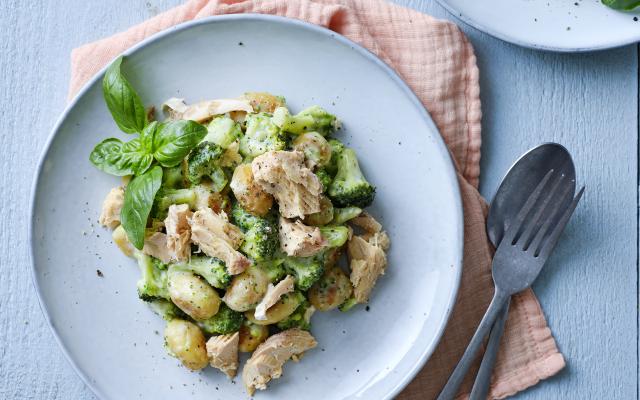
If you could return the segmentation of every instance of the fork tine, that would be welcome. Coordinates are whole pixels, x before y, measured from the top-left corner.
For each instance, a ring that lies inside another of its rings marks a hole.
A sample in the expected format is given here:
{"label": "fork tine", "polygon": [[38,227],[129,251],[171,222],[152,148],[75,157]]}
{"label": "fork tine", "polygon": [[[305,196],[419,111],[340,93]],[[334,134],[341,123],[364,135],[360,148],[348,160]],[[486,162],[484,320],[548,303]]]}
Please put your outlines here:
{"label": "fork tine", "polygon": [[[558,203],[551,201],[556,198],[556,193],[560,187],[566,175],[562,174],[559,178],[554,181],[551,188],[548,193],[546,193],[542,199],[542,203],[537,208],[532,218],[528,219],[524,225],[525,229],[524,231],[517,240],[519,243],[523,244],[522,248],[526,251],[530,245],[535,236],[536,232],[539,232],[540,224],[546,214],[547,218],[544,219],[548,221],[549,209],[549,204],[554,205]],[[572,185],[564,185],[569,187]]]}
{"label": "fork tine", "polygon": [[533,207],[541,193],[543,188],[545,187],[554,171],[552,168],[546,174],[529,197],[517,215],[515,221],[513,221],[506,231],[502,241],[512,242],[520,230],[526,217]]}
{"label": "fork tine", "polygon": [[585,187],[583,186],[567,209],[565,211],[558,223],[553,230],[545,242],[541,244],[541,248],[537,249],[535,253],[534,252],[534,257],[542,256],[543,257],[548,257],[555,247],[558,241],[560,236],[578,204],[584,192]]}
{"label": "fork tine", "polygon": [[543,224],[537,232],[529,238],[529,243],[522,250],[534,249],[536,252],[540,244],[544,238],[551,225],[555,220],[557,215],[561,215],[564,210],[562,206],[573,197],[573,185],[566,185],[563,190],[558,201],[557,201],[549,207],[545,204],[546,217]]}

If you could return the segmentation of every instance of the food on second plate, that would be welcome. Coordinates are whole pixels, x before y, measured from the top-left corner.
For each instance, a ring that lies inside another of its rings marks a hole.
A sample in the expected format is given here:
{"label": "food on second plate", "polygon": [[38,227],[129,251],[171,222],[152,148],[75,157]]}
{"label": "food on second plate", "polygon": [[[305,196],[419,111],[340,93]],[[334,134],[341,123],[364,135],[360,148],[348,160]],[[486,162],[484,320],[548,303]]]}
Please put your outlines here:
{"label": "food on second plate", "polygon": [[341,127],[336,117],[318,106],[309,107],[296,114],[290,112],[283,97],[262,93],[248,93],[236,99],[207,100],[188,105],[181,99],[171,98],[162,105],[166,118],[156,122],[120,69],[121,57],[107,69],[103,83],[104,98],[118,128],[132,136],[127,142],[113,137],[98,143],[89,159],[101,171],[124,178],[107,194],[98,222],[113,230],[112,239],[124,254],[136,260],[142,276],[137,283],[138,296],[167,322],[164,334],[166,350],[190,370],[200,370],[209,365],[233,379],[240,368],[238,352],[253,353],[242,370],[242,379],[250,395],[282,375],[285,361],[296,360],[318,344],[310,332],[312,314],[337,309],[346,312],[357,304],[366,303],[378,278],[385,272],[390,241],[381,224],[363,209],[373,202],[376,188],[365,178],[354,151],[334,136]]}
{"label": "food on second plate", "polygon": [[603,4],[611,8],[619,10],[630,11],[640,6],[640,0],[601,0]]}

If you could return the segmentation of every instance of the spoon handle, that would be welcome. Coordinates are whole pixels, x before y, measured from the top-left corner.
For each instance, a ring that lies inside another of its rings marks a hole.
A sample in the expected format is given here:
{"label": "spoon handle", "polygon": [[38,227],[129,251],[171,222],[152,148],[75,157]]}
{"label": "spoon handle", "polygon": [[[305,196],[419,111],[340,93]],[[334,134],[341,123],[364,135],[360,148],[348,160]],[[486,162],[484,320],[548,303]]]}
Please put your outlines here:
{"label": "spoon handle", "polygon": [[503,333],[508,314],[510,300],[507,301],[500,314],[491,331],[485,352],[469,398],[469,400],[483,400],[487,399],[488,392],[490,387],[491,377],[498,352],[501,338]]}
{"label": "spoon handle", "polygon": [[446,384],[436,400],[453,400],[457,393],[462,382],[482,345],[484,339],[489,333],[492,327],[503,307],[509,298],[509,296],[496,288],[493,298],[487,310],[463,355]]}

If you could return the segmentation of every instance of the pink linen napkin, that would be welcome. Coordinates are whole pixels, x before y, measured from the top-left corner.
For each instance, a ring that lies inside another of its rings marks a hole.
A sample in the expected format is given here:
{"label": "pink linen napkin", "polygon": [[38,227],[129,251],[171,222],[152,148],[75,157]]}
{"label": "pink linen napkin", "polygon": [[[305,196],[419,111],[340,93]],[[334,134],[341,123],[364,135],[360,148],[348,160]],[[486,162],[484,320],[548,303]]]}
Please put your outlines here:
{"label": "pink linen napkin", "polygon": [[[493,292],[490,268],[493,251],[485,231],[487,204],[477,191],[480,168],[481,120],[478,74],[473,48],[457,26],[408,9],[378,0],[248,0],[244,1],[222,0],[192,0],[125,31],[73,50],[71,60],[71,78],[69,95],[73,96],[92,76],[121,52],[149,36],[182,22],[213,15],[251,12],[277,15],[304,20],[331,29],[368,48],[396,70],[418,96],[436,123],[455,160],[463,199],[465,222],[464,268],[458,299],[442,340],[425,367],[397,398],[405,400],[434,399],[460,358],[488,305]],[[513,298],[490,390],[490,398],[500,399],[521,391],[555,374],[564,367],[564,360],[557,348],[537,299],[530,289]],[[469,375],[458,397],[467,399],[472,379]]]}

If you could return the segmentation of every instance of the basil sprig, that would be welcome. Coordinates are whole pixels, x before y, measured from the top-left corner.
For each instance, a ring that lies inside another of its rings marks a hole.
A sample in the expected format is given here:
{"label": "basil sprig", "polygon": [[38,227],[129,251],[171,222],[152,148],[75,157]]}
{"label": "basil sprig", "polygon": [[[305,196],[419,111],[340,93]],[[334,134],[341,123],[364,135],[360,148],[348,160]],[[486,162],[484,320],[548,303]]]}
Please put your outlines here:
{"label": "basil sprig", "polygon": [[125,143],[116,138],[109,138],[98,144],[90,155],[90,161],[99,169],[107,173],[118,176],[133,175],[139,175],[145,172],[151,165],[154,159],[161,165],[165,167],[173,167],[179,164],[189,153],[207,134],[207,128],[193,121],[180,120],[163,123],[153,122],[145,127],[139,137]]}
{"label": "basil sprig", "polygon": [[116,176],[135,175],[140,175],[150,168],[154,159],[162,166],[171,167],[178,165],[188,154],[207,134],[207,128],[193,121],[180,120],[163,123],[152,122],[148,123],[143,103],[137,93],[121,73],[120,68],[122,61],[122,57],[118,57],[107,70],[103,82],[104,97],[113,118],[122,131],[129,133],[140,133],[140,137],[127,142],[114,138],[107,139],[95,147],[90,156],[90,160],[96,167],[105,172]]}
{"label": "basil sprig", "polygon": [[207,135],[207,128],[193,121],[180,120],[161,123],[148,121],[143,102],[135,90],[123,76],[120,69],[123,58],[119,57],[108,67],[103,80],[103,95],[108,108],[115,122],[123,132],[132,134],[139,133],[139,136],[127,142],[114,138],[107,139],[98,144],[90,154],[90,161],[99,169],[107,173],[118,176],[135,175],[125,189],[124,204],[121,213],[121,222],[131,243],[138,249],[142,249],[144,242],[144,233],[155,196],[161,185],[163,172],[161,167],[173,167],[179,164],[189,153]]}
{"label": "basil sprig", "polygon": [[142,249],[144,245],[145,230],[147,222],[156,194],[161,186],[163,171],[160,166],[155,166],[143,174],[135,177],[126,187],[124,198],[124,204],[121,211],[121,223],[127,234],[129,240],[137,249]]}

